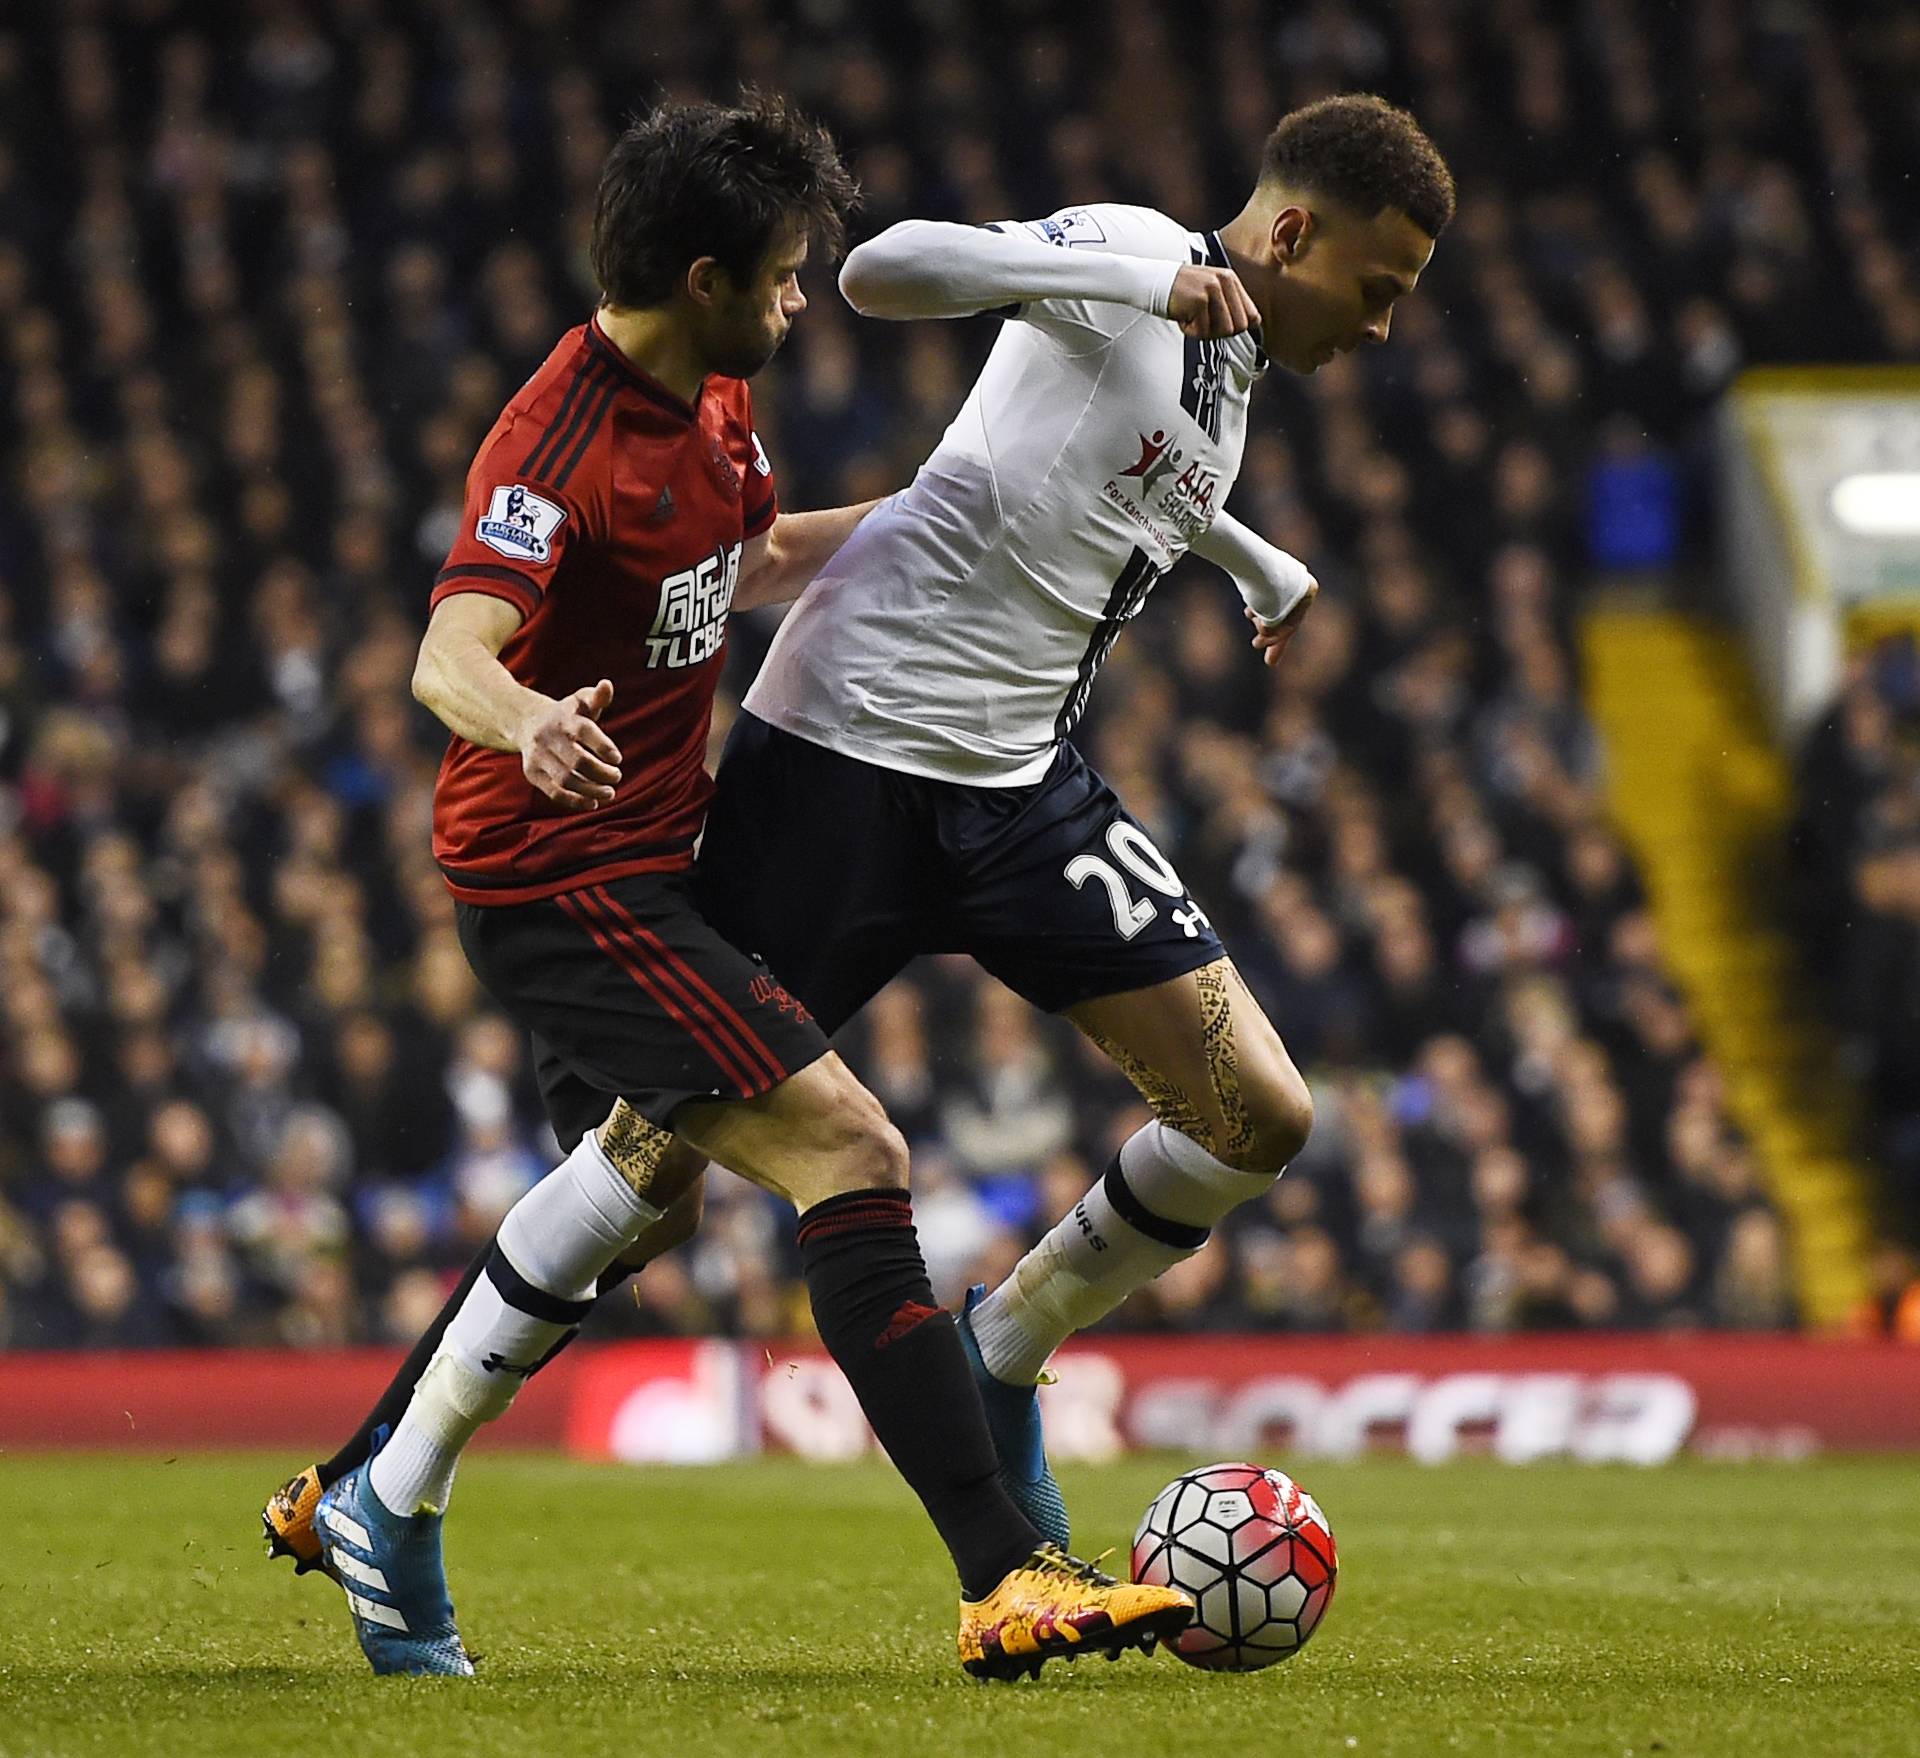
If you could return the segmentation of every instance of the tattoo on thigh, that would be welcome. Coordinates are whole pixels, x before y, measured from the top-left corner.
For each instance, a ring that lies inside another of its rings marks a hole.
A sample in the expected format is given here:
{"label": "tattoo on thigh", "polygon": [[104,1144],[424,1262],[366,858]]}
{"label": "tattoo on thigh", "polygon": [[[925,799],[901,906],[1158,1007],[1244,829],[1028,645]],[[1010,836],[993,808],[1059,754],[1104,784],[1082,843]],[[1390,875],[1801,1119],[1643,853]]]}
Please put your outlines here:
{"label": "tattoo on thigh", "polygon": [[607,1157],[640,1198],[646,1199],[674,1138],[671,1133],[644,1118],[621,1098],[599,1133],[600,1144]]}
{"label": "tattoo on thigh", "polygon": [[1217,1157],[1230,1161],[1252,1146],[1255,1132],[1243,1093],[1237,1052],[1233,1032],[1233,1009],[1228,980],[1232,968],[1222,963],[1201,968],[1194,974],[1201,1002],[1203,1047],[1208,1077],[1222,1123],[1224,1138],[1221,1145],[1205,1144]]}
{"label": "tattoo on thigh", "polygon": [[1108,1056],[1136,1088],[1159,1121],[1167,1127],[1188,1136],[1210,1152],[1215,1152],[1211,1129],[1182,1089],[1119,1044],[1083,1025],[1088,1038]]}

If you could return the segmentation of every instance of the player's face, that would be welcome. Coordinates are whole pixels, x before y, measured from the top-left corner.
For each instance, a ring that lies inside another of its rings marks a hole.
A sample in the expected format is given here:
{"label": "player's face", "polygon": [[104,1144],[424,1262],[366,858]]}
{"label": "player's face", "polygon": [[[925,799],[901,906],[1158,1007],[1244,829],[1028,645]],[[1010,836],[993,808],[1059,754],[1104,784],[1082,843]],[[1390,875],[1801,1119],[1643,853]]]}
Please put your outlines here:
{"label": "player's face", "polygon": [[737,287],[723,274],[719,279],[720,295],[708,309],[702,347],[713,371],[728,377],[749,378],[767,364],[786,338],[796,318],[808,305],[798,281],[808,253],[808,241],[802,237],[779,240],[763,257],[750,281]]}
{"label": "player's face", "polygon": [[1366,343],[1383,343],[1388,339],[1394,304],[1412,290],[1432,255],[1435,243],[1407,215],[1390,208],[1367,220],[1334,208],[1316,206],[1310,222],[1287,250],[1288,241],[1276,240],[1276,263],[1280,271],[1265,342],[1272,356],[1292,371],[1310,374],[1336,356]]}

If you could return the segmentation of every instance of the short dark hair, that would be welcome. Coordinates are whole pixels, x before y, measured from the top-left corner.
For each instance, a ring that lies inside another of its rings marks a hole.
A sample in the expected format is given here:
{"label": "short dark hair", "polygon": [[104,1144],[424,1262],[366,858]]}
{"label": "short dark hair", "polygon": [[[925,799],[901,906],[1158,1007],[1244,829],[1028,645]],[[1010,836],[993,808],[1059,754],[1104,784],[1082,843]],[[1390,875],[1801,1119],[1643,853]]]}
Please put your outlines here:
{"label": "short dark hair", "polygon": [[643,307],[664,303],[694,259],[711,255],[737,284],[749,279],[765,254],[789,230],[803,232],[828,255],[837,254],[860,193],[826,129],[779,96],[746,88],[732,107],[706,102],[665,104],[628,125],[607,156],[598,186],[591,244],[591,262],[606,300],[617,307]]}
{"label": "short dark hair", "polygon": [[1285,116],[1266,141],[1260,180],[1319,194],[1369,220],[1388,207],[1401,211],[1431,238],[1437,238],[1455,212],[1455,185],[1444,159],[1411,114],[1372,94],[1349,94],[1319,100]]}

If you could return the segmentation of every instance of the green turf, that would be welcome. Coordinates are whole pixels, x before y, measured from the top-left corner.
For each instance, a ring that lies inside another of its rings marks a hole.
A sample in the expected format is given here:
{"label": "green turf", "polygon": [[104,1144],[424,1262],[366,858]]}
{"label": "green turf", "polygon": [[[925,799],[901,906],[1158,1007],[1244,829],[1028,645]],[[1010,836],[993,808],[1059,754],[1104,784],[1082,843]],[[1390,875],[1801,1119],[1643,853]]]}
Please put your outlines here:
{"label": "green turf", "polygon": [[[464,1470],[448,1539],[455,1599],[482,1670],[476,1682],[375,1680],[364,1671],[335,1588],[260,1559],[257,1506],[287,1461],[224,1455],[171,1460],[0,1457],[0,1758],[73,1754],[544,1758],[548,1754],[1140,1754],[1594,1754],[1870,1755],[1920,1753],[1920,1473],[1901,1461],[1619,1469],[1319,1465],[1305,1473],[1341,1540],[1343,1576],[1329,1619],[1303,1655],[1255,1677],[1204,1676],[1165,1656],[1050,1666],[1039,1683],[983,1687],[961,1676],[952,1657],[953,1593],[931,1536],[885,1469],[766,1462],[712,1470],[622,1470],[542,1460],[475,1460]],[[1165,1459],[1067,1475],[1080,1536],[1094,1548],[1119,1540],[1173,1465]]]}

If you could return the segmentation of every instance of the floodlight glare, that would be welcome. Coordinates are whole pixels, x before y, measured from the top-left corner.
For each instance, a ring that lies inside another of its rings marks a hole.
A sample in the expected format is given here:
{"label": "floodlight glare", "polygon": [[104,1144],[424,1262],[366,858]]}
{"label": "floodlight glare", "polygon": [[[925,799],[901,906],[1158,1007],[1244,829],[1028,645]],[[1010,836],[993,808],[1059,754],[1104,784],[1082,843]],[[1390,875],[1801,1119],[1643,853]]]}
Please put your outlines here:
{"label": "floodlight glare", "polygon": [[1920,471],[1856,473],[1836,482],[1829,497],[1829,510],[1834,520],[1847,532],[1865,537],[1892,538],[1920,536]]}

